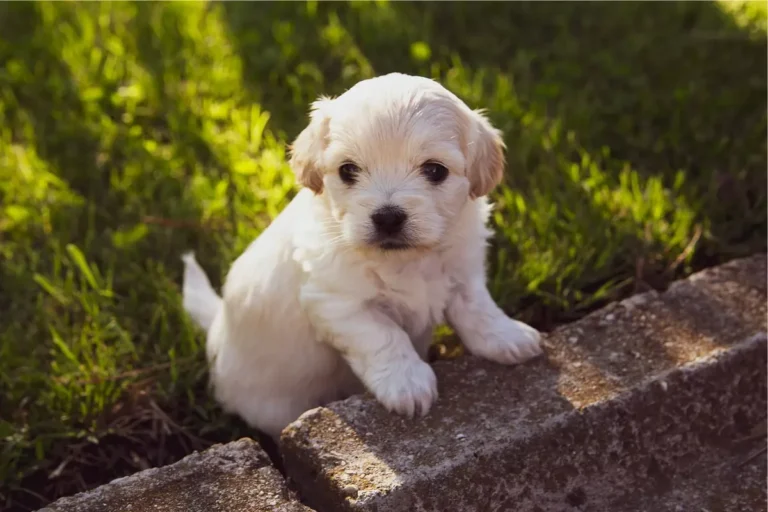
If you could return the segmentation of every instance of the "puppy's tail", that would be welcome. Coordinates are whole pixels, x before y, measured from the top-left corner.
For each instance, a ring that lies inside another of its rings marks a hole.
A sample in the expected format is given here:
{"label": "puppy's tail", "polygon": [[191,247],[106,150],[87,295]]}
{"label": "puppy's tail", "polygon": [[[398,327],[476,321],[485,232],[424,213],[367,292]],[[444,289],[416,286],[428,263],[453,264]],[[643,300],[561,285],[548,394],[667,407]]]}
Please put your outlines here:
{"label": "puppy's tail", "polygon": [[222,305],[223,301],[215,291],[205,273],[196,260],[193,253],[189,252],[181,256],[185,266],[183,280],[183,307],[196,323],[202,327],[205,331],[209,330]]}

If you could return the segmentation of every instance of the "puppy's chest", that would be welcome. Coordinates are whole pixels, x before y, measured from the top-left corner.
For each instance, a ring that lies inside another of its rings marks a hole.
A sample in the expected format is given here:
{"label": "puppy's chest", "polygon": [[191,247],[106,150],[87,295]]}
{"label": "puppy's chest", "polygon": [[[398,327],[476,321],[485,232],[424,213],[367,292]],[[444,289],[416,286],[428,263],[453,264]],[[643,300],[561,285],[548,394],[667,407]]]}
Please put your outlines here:
{"label": "puppy's chest", "polygon": [[372,270],[371,275],[376,283],[378,292],[375,301],[378,307],[410,334],[416,336],[444,321],[444,311],[447,305],[453,285],[453,281],[440,261],[435,259],[398,267]]}

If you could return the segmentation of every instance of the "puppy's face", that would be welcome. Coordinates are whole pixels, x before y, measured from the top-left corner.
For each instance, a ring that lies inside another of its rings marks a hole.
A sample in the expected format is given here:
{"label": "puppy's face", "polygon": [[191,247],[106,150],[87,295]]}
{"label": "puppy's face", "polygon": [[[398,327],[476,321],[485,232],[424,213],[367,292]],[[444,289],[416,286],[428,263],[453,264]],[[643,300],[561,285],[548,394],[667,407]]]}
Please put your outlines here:
{"label": "puppy's face", "polygon": [[301,183],[326,198],[341,241],[359,248],[374,248],[387,251],[426,248],[438,245],[455,217],[470,198],[485,195],[500,181],[504,165],[501,138],[485,118],[470,109],[454,95],[435,82],[424,78],[392,74],[360,82],[337,99],[321,99],[314,104],[311,123],[299,136],[293,145],[291,163]]}

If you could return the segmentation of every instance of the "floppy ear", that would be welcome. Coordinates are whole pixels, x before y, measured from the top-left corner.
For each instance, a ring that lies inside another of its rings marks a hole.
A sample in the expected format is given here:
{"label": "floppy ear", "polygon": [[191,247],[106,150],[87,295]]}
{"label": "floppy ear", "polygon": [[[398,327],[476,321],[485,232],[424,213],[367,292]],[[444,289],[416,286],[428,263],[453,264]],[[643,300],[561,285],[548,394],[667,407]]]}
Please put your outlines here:
{"label": "floppy ear", "polygon": [[467,177],[470,182],[470,196],[474,198],[485,196],[501,182],[505,163],[504,150],[505,146],[500,131],[494,128],[482,112],[477,110],[471,112],[467,152]]}
{"label": "floppy ear", "polygon": [[323,190],[323,176],[320,162],[323,151],[327,145],[328,129],[330,119],[328,108],[332,100],[325,98],[320,98],[312,104],[310,112],[310,123],[298,136],[291,146],[291,154],[290,165],[294,172],[299,183],[317,194]]}

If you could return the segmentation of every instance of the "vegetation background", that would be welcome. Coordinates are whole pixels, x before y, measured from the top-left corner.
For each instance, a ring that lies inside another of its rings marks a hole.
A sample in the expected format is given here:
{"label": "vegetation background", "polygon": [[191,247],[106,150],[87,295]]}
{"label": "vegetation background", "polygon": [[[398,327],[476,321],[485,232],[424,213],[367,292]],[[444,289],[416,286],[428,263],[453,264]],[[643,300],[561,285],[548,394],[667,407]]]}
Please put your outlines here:
{"label": "vegetation background", "polygon": [[494,193],[496,240],[489,260],[491,292],[509,312],[544,329],[575,318],[610,299],[664,285],[695,269],[766,249],[766,10],[764,2],[459,3],[401,2],[303,3],[5,2],[0,4],[0,508],[23,510],[146,467],[167,463],[213,442],[248,433],[240,423],[222,415],[207,396],[202,334],[187,321],[180,306],[181,253],[193,248],[218,285],[231,262],[292,197],[296,189],[286,158],[286,145],[306,123],[307,106],[318,94],[339,94],[360,79],[396,70],[436,78],[474,107],[485,107],[509,144],[506,184]]}

